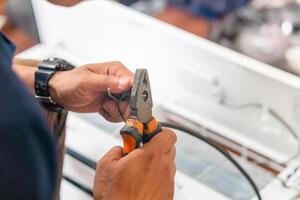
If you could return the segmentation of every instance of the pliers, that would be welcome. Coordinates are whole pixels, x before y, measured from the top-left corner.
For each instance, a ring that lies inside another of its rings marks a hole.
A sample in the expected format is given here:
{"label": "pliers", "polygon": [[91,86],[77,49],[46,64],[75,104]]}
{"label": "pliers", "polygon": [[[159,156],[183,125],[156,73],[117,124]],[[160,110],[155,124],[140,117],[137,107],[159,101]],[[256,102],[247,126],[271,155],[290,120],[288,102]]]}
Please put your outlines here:
{"label": "pliers", "polygon": [[[159,133],[162,129],[160,124],[152,115],[152,110],[153,104],[150,83],[147,70],[145,69],[137,69],[135,73],[133,84],[131,89],[129,92],[127,91],[122,94],[112,95],[117,99],[121,97],[123,99],[129,99],[131,112],[129,118],[125,120],[126,123],[122,129],[121,127],[120,133],[122,137],[124,146],[123,149],[123,154],[124,156],[128,154],[135,149],[146,143],[150,141],[152,137]],[[128,98],[125,96],[128,95]]]}

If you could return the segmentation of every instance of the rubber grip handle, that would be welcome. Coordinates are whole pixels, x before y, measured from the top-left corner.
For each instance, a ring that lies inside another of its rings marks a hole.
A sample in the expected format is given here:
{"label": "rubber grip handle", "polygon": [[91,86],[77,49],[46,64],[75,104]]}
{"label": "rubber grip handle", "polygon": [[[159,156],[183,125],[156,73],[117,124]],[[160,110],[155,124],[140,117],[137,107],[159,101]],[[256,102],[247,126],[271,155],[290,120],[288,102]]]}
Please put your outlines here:
{"label": "rubber grip handle", "polygon": [[138,148],[138,143],[136,138],[134,137],[129,133],[125,133],[125,135],[123,132],[122,136],[123,142],[123,154],[124,156],[128,154],[135,149]]}
{"label": "rubber grip handle", "polygon": [[138,121],[134,119],[128,119],[126,122],[125,126],[120,130],[120,133],[122,137],[123,141],[123,154],[124,156],[128,154],[135,149],[140,147],[140,145],[142,141],[143,128],[143,124]]}
{"label": "rubber grip handle", "polygon": [[150,141],[154,136],[160,132],[161,132],[162,128],[160,123],[153,117],[148,123],[144,124],[144,127],[142,139],[143,144],[144,144]]}

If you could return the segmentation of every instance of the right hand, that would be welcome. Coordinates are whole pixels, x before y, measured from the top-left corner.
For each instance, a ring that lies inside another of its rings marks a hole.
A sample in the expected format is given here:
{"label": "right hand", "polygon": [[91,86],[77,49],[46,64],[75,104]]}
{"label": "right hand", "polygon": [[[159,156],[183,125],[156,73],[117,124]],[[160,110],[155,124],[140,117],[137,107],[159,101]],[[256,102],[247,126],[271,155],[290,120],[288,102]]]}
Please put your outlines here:
{"label": "right hand", "polygon": [[176,171],[176,167],[174,161],[176,152],[175,148],[176,136],[171,130],[163,129],[160,133],[155,136],[146,144],[140,148],[133,151],[125,157],[122,157],[122,147],[114,147],[98,162],[96,172],[94,187],[94,199],[97,200],[172,200],[174,195],[174,178]]}
{"label": "right hand", "polygon": [[[90,64],[79,67],[69,71],[58,72],[53,75],[49,81],[49,89],[51,96],[56,103],[65,108],[71,111],[76,112],[90,113],[91,112],[99,112],[106,120],[113,122],[120,122],[122,119],[115,103],[111,98],[107,96],[107,90],[110,89],[112,93],[118,94],[127,90],[131,87],[134,74],[129,70],[120,62],[115,61],[104,63]],[[120,108],[124,116],[128,117],[130,112],[129,101],[122,101],[120,104]]]}

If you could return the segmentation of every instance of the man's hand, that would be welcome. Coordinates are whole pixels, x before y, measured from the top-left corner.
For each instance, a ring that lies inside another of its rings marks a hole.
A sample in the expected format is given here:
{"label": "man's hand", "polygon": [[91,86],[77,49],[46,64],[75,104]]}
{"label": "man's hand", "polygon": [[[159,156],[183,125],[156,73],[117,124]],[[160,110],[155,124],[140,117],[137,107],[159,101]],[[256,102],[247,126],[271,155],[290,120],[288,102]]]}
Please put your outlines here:
{"label": "man's hand", "polygon": [[94,199],[97,200],[172,200],[174,193],[174,178],[176,171],[176,167],[174,162],[176,151],[174,145],[176,141],[176,135],[170,130],[165,129],[160,133],[153,137],[151,141],[143,146],[143,147],[133,151],[125,157],[122,157],[122,147],[115,147],[108,152],[98,163],[96,173],[94,185]]}
{"label": "man's hand", "polygon": [[[106,95],[108,87],[112,93],[120,93],[130,88],[133,77],[133,73],[127,69],[124,65],[119,62],[107,62],[109,63],[93,64],[83,66],[70,71],[58,72],[50,79],[49,84],[51,96],[55,102],[71,111],[78,112],[98,112],[106,119],[113,122],[121,121],[121,118],[117,110],[115,102]],[[122,112],[126,117],[129,113],[129,109],[128,102],[122,102],[120,106]]]}
{"label": "man's hand", "polygon": [[[98,112],[106,119],[113,122],[121,121],[121,116],[120,116],[114,101],[107,97],[106,93],[108,88],[110,88],[112,93],[120,93],[126,90],[132,85],[133,73],[127,69],[124,65],[119,62],[107,62],[109,63],[93,64],[83,66],[70,71],[57,72],[51,78],[49,82],[49,88],[52,99],[60,105],[74,112]],[[25,83],[32,93],[34,93],[34,75],[37,69],[37,65],[41,61],[19,59],[15,59],[13,66],[14,71],[24,83]],[[129,109],[128,102],[121,102],[121,110],[124,116],[127,117],[129,113]]]}

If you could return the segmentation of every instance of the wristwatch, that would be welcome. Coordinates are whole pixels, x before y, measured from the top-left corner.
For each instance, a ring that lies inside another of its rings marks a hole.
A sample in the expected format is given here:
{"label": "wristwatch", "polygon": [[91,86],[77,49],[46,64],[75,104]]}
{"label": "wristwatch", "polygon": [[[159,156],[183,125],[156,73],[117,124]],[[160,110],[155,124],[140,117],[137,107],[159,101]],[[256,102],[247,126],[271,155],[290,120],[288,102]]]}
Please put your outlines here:
{"label": "wristwatch", "polygon": [[64,110],[64,108],[56,103],[55,103],[51,97],[49,90],[49,81],[54,74],[59,71],[67,71],[71,70],[75,68],[73,65],[62,59],[56,58],[51,58],[43,60],[38,66],[38,70],[35,73],[35,97],[42,106],[49,111],[56,112],[60,112]]}

